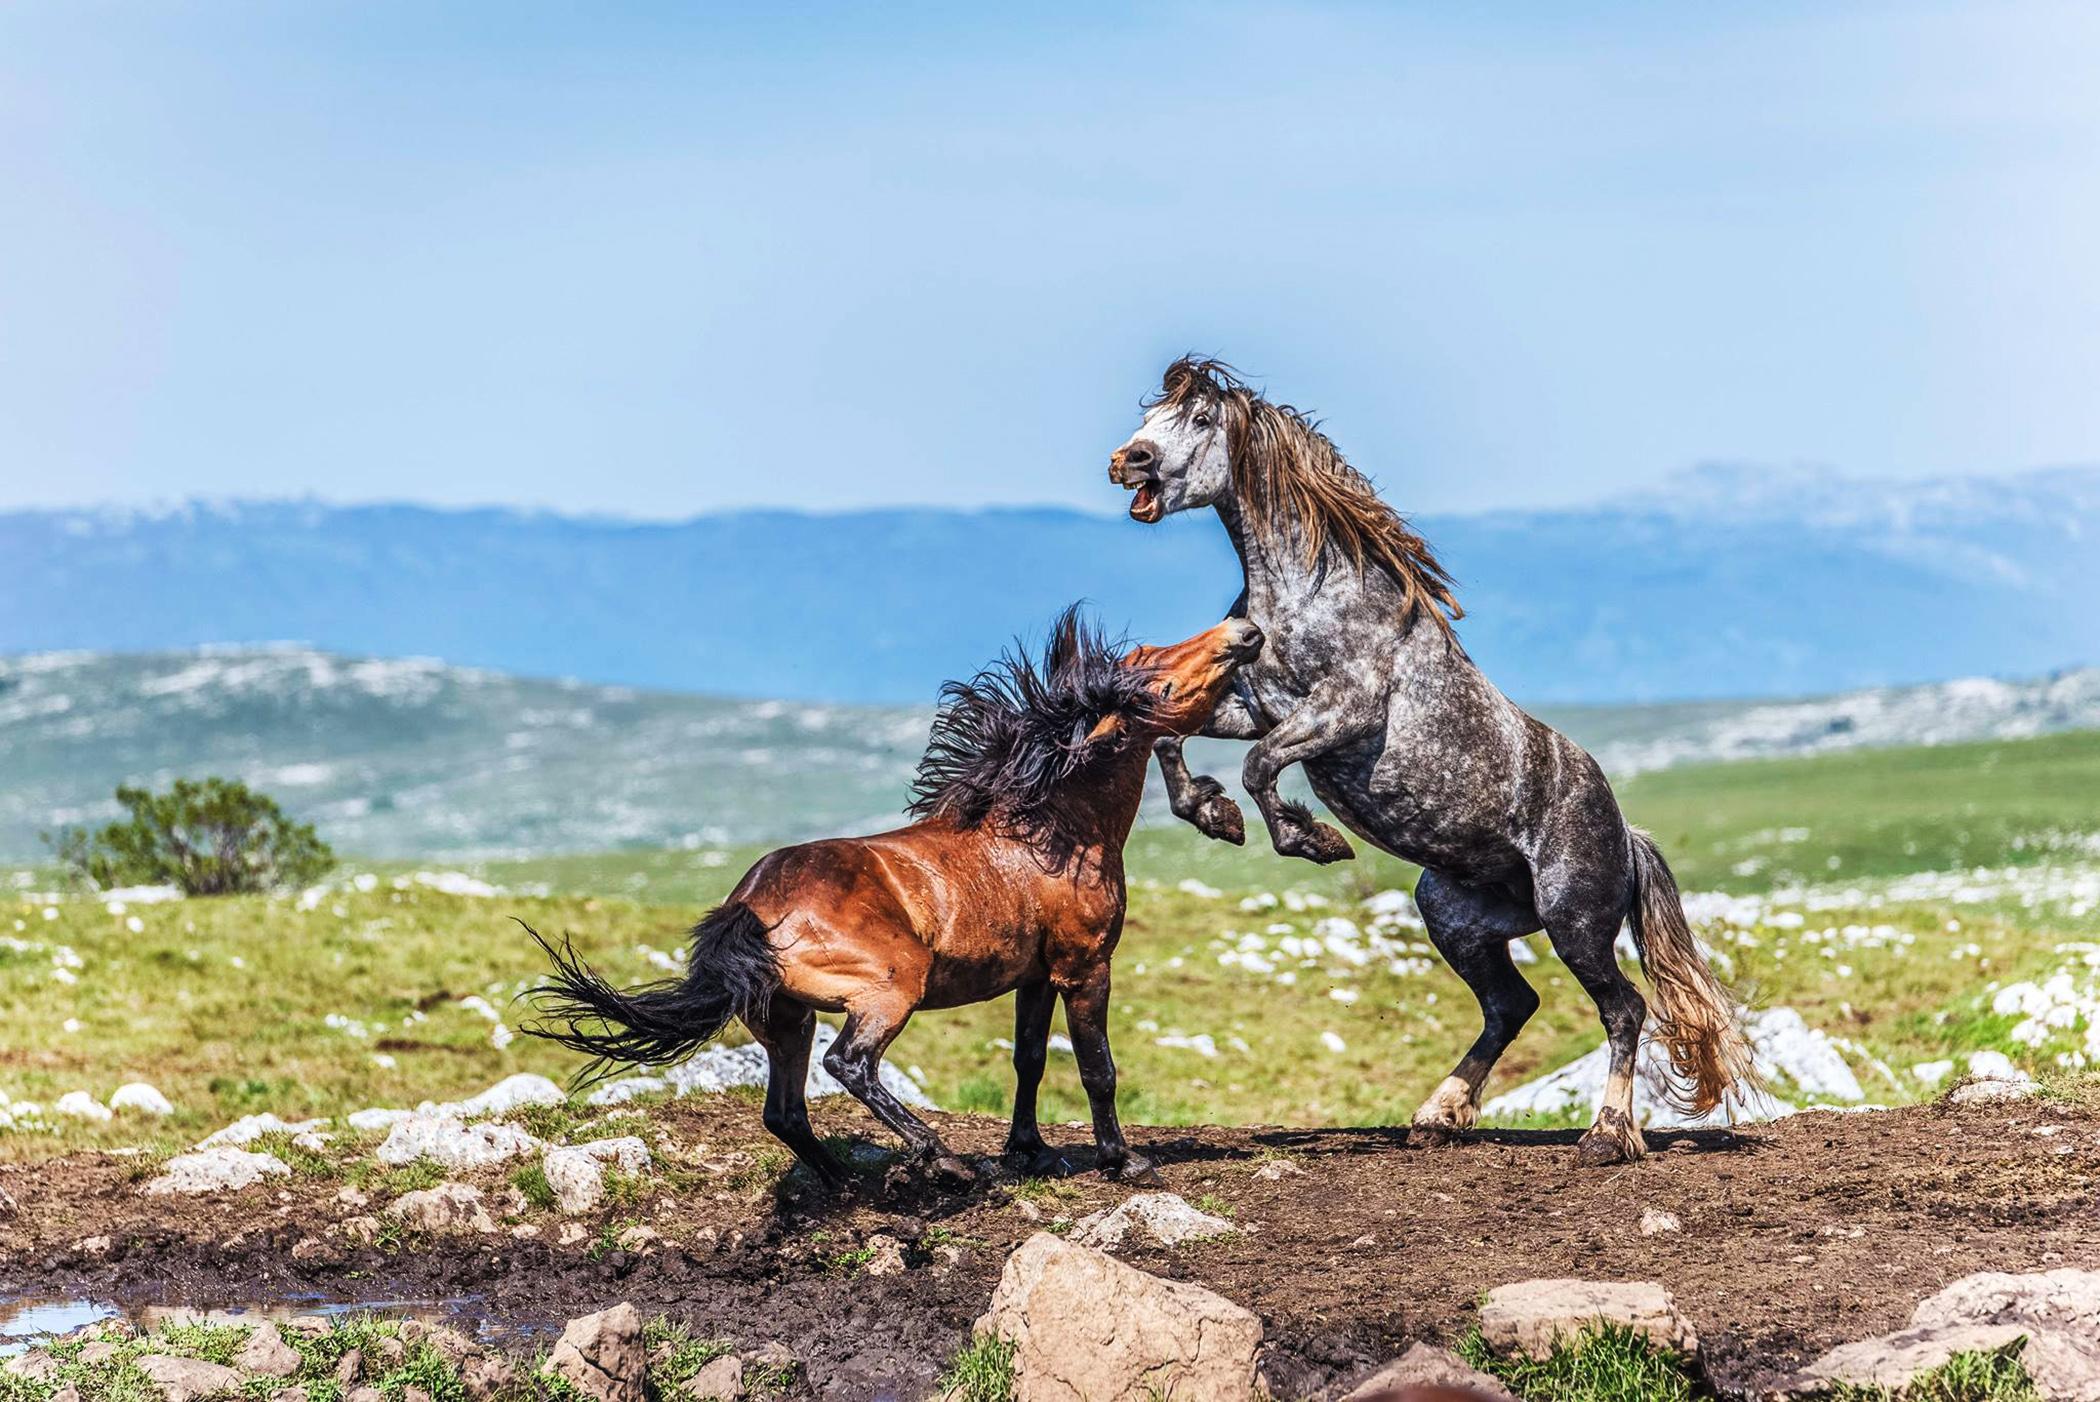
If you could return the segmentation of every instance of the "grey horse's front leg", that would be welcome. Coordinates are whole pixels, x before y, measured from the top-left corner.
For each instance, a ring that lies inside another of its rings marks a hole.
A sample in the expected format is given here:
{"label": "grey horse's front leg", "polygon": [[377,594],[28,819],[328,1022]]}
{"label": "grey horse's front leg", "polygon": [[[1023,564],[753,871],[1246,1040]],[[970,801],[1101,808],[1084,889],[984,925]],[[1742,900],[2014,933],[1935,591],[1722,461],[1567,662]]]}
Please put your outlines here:
{"label": "grey horse's front leg", "polygon": [[1281,855],[1301,857],[1320,864],[1352,859],[1354,850],[1338,830],[1315,819],[1304,805],[1281,798],[1276,784],[1284,769],[1349,743],[1383,725],[1384,713],[1370,698],[1316,692],[1264,735],[1248,753],[1243,769],[1243,784],[1262,812],[1275,850]]}
{"label": "grey horse's front leg", "polygon": [[[1238,845],[1245,844],[1245,825],[1239,805],[1227,795],[1222,784],[1212,777],[1193,774],[1185,761],[1182,736],[1167,736],[1155,742],[1154,750],[1166,788],[1171,812],[1209,837]],[[1225,696],[1201,733],[1207,737],[1250,740],[1259,738],[1263,729],[1243,700],[1234,694]]]}

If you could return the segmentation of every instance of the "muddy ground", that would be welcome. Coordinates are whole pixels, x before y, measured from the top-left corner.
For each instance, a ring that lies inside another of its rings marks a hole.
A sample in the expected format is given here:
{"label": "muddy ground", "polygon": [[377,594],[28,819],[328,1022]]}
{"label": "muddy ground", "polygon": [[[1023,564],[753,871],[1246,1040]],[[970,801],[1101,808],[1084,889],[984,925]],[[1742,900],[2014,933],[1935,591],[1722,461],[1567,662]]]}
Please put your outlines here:
{"label": "muddy ground", "polygon": [[[1750,1132],[1657,1133],[1647,1162],[1616,1170],[1576,1170],[1572,1133],[1487,1131],[1447,1147],[1410,1146],[1404,1130],[1137,1130],[1169,1190],[1235,1218],[1240,1234],[1172,1250],[1125,1247],[1122,1258],[1161,1275],[1201,1282],[1262,1315],[1271,1347],[1266,1373],[1283,1394],[1328,1397],[1418,1339],[1452,1342],[1469,1328],[1481,1293],[1500,1282],[1559,1275],[1663,1281],[1702,1336],[1708,1378],[1723,1395],[1745,1393],[1837,1342],[1900,1327],[1917,1300],[1967,1272],[2100,1265],[2100,1121],[2086,1111],[2031,1102],[1800,1116]],[[1046,1189],[993,1182],[963,1195],[869,1185],[851,1200],[830,1199],[740,1165],[766,1146],[754,1107],[735,1098],[697,1097],[650,1112],[690,1168],[631,1203],[581,1219],[584,1239],[561,1245],[561,1217],[531,1209],[519,1221],[540,1230],[355,1244],[334,1229],[346,1218],[380,1209],[339,1202],[340,1180],[300,1176],[218,1199],[142,1198],[137,1161],[99,1154],[0,1169],[17,1210],[0,1223],[0,1293],[202,1304],[374,1300],[444,1301],[486,1323],[528,1332],[624,1298],[746,1347],[781,1341],[803,1361],[810,1394],[827,1398],[923,1397],[987,1300],[1009,1247],[1056,1218],[1075,1218],[1138,1191],[1083,1172]],[[876,1279],[862,1273],[851,1252],[876,1232],[906,1240],[910,1270]],[[935,1116],[953,1145],[982,1155],[997,1151],[1004,1125],[984,1117]],[[833,1100],[814,1107],[820,1132],[866,1135],[860,1110]],[[1676,1214],[1682,1231],[1643,1236],[1639,1221],[1647,1208]],[[636,1221],[661,1238],[631,1250],[608,1243]],[[1256,1172],[1280,1156],[1304,1171],[1265,1179]],[[494,1195],[508,1179],[494,1173],[479,1180]],[[1085,1133],[1068,1128],[1052,1138],[1081,1145]]]}

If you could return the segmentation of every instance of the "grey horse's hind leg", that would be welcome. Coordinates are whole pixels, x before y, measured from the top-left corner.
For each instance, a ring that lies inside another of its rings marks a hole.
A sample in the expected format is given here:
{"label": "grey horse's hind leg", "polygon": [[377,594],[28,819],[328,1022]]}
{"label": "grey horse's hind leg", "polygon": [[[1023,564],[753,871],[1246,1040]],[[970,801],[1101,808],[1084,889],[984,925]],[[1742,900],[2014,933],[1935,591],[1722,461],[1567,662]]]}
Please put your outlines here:
{"label": "grey horse's hind leg", "polygon": [[1517,970],[1509,954],[1509,941],[1537,931],[1541,921],[1529,902],[1505,891],[1464,885],[1435,871],[1424,870],[1414,894],[1430,938],[1451,968],[1468,984],[1482,1008],[1483,1030],[1461,1061],[1414,1114],[1415,1139],[1431,1141],[1470,1127],[1477,1120],[1479,1092],[1491,1070],[1540,1003],[1537,994]]}
{"label": "grey horse's hind leg", "polygon": [[1640,1035],[1646,1016],[1646,1002],[1618,966],[1614,944],[1626,912],[1627,896],[1600,894],[1609,885],[1593,870],[1583,889],[1541,901],[1546,927],[1557,954],[1597,1005],[1610,1049],[1606,1091],[1595,1121],[1578,1143],[1578,1161],[1586,1166],[1636,1161],[1645,1154],[1645,1143],[1633,1113],[1633,1082]]}

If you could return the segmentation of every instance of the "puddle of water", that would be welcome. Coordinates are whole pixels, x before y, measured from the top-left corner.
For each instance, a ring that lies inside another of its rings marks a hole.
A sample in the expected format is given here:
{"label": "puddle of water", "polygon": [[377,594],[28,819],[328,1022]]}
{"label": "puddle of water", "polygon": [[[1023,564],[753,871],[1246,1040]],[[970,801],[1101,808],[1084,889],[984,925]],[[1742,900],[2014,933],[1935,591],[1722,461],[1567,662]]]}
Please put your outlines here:
{"label": "puddle of water", "polygon": [[321,1296],[288,1298],[270,1303],[245,1302],[180,1305],[55,1296],[0,1296],[0,1358],[18,1354],[51,1338],[60,1337],[90,1325],[121,1317],[143,1330],[202,1318],[232,1322],[283,1321],[301,1315],[337,1316],[366,1313],[393,1319],[414,1318],[429,1323],[442,1323],[484,1340],[531,1331],[507,1327],[482,1312],[480,1296],[466,1296],[446,1300],[340,1299]]}

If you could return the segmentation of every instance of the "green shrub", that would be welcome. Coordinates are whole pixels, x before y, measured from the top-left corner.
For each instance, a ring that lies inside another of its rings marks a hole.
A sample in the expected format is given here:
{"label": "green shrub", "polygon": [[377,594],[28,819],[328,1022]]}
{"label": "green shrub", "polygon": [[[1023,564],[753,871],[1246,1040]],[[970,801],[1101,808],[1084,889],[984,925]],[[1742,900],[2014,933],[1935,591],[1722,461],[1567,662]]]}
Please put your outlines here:
{"label": "green shrub", "polygon": [[1014,1383],[1014,1364],[1015,1346],[990,1334],[976,1335],[954,1358],[938,1384],[943,1396],[952,1397],[958,1402],[1012,1402]]}
{"label": "green shrub", "polygon": [[1500,1379],[1514,1394],[1537,1402],[1687,1402],[1696,1395],[1688,1362],[1672,1351],[1655,1348],[1644,1335],[1622,1325],[1604,1323],[1573,1341],[1558,1340],[1550,1356],[1542,1361],[1523,1356],[1505,1358],[1492,1353],[1477,1330],[1462,1340],[1458,1351],[1469,1364]]}
{"label": "green shrub", "polygon": [[75,827],[47,837],[60,861],[76,875],[100,888],[172,884],[191,897],[265,891],[281,886],[311,884],[334,866],[334,854],[309,825],[292,822],[272,799],[237,782],[214,778],[177,781],[164,795],[129,786],[116,789],[116,798],[131,816],[94,831]]}

